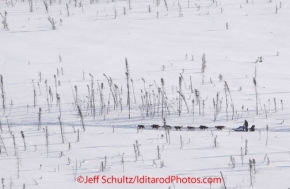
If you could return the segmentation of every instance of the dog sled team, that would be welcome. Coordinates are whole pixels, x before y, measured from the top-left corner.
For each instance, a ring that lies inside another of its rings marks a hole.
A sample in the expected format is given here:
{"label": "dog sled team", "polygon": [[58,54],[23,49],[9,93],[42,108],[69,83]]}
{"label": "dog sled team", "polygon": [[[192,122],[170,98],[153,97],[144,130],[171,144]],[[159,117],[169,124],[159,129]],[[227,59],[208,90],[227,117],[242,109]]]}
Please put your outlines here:
{"label": "dog sled team", "polygon": [[[157,129],[161,128],[165,129],[170,130],[174,128],[177,131],[181,131],[183,127],[184,126],[173,126],[165,125],[167,126],[162,126],[155,124],[154,124],[150,126],[153,130],[159,130]],[[255,131],[255,125],[254,125],[250,128],[248,128],[248,124],[247,120],[245,120],[244,125],[239,127],[235,129],[232,130],[237,131],[244,131],[246,132],[251,131]],[[187,126],[187,130],[190,131],[195,131],[197,128],[197,127],[191,126]],[[208,130],[209,127],[204,125],[201,125],[198,127],[201,130]],[[222,130],[226,127],[224,126],[215,126],[216,130]],[[145,126],[143,125],[139,125],[138,124],[137,129],[141,130],[145,129]]]}

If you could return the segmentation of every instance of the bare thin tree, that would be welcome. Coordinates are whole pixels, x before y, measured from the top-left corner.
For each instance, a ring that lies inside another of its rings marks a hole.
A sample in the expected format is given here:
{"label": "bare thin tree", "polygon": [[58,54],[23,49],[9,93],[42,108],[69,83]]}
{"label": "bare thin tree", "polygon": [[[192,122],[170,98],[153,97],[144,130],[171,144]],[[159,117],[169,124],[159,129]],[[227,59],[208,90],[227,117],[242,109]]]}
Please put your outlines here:
{"label": "bare thin tree", "polygon": [[258,109],[258,98],[257,85],[256,79],[254,76],[253,81],[255,88],[256,104],[256,114],[257,116],[259,112]]}
{"label": "bare thin tree", "polygon": [[130,76],[128,64],[127,58],[125,59],[126,69],[126,73],[125,71],[127,82],[127,102],[129,113],[129,120],[130,118],[130,89],[129,80]]}

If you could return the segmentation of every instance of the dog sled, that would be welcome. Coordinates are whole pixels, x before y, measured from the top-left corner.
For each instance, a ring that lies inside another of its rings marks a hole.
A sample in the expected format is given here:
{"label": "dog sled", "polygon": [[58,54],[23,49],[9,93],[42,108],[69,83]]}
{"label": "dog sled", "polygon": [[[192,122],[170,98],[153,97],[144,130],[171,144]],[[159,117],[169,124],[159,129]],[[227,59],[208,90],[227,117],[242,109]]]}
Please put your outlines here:
{"label": "dog sled", "polygon": [[[240,126],[237,128],[232,130],[239,132],[247,132],[245,127],[244,126]],[[255,132],[255,125],[252,125],[248,130],[253,132],[254,130]]]}

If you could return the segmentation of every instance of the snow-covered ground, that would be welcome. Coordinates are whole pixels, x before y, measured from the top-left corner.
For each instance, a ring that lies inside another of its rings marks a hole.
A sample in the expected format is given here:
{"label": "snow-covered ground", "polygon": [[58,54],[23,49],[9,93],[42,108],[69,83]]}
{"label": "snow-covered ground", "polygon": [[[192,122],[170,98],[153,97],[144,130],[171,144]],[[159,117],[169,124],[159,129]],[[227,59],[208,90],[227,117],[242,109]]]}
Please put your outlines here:
{"label": "snow-covered ground", "polygon": [[[138,175],[166,177],[170,175],[197,177],[220,177],[222,171],[227,188],[251,188],[250,178],[249,159],[256,159],[256,173],[253,172],[253,188],[286,188],[290,186],[287,176],[290,172],[290,125],[289,74],[288,63],[290,59],[290,2],[283,0],[181,0],[151,1],[147,0],[125,1],[51,1],[39,1],[1,0],[0,7],[2,27],[6,20],[9,30],[0,28],[0,73],[3,79],[0,91],[1,136],[0,177],[4,179],[4,187],[24,188],[86,188],[90,187],[111,188],[217,188],[225,187],[223,183],[209,185],[173,184],[142,184],[88,185],[76,183],[74,175],[91,176],[95,175],[118,176],[133,176]],[[170,145],[166,139],[164,130],[152,130],[150,124],[163,125],[162,112],[167,124],[173,126],[183,125],[183,131],[170,131]],[[232,132],[233,128],[243,125],[245,119],[257,127],[255,132]],[[129,72],[130,116],[127,101],[127,85],[125,60],[127,60]],[[209,126],[209,131],[186,131],[188,125],[196,126],[205,125]],[[140,155],[135,163],[134,145],[137,139],[140,146]],[[107,165],[104,171],[100,173],[100,164],[107,156]],[[244,154],[246,139],[248,143],[248,154],[243,156],[244,160],[242,165],[241,148]],[[45,125],[48,129],[49,149],[47,154]],[[27,148],[25,151],[20,131],[24,131]],[[146,129],[137,133],[136,125],[145,124]],[[216,132],[215,125],[226,125],[225,130]],[[57,28],[53,30],[48,18],[54,18]],[[161,159],[157,161],[157,144],[160,148]],[[60,121],[63,125],[64,144],[61,137]],[[86,130],[84,132],[79,112],[81,112]],[[202,74],[202,56],[206,67]],[[77,128],[80,132],[80,142],[77,142]],[[230,160],[232,156],[235,160],[235,168]],[[18,149],[18,162],[14,149]],[[121,162],[123,156],[124,162],[124,173]],[[112,90],[105,76],[109,77]],[[214,146],[215,136],[219,145]],[[17,147],[14,148],[12,133]],[[268,146],[266,128],[268,124]],[[77,174],[73,173],[76,167],[77,160]],[[33,4],[31,13],[29,3]],[[44,2],[48,4],[47,11]],[[160,166],[164,160],[164,167]]]}
{"label": "snow-covered ground", "polygon": [[[176,175],[180,177],[221,178],[220,170],[224,175],[227,188],[250,188],[249,159],[256,159],[256,170],[253,183],[255,188],[289,188],[290,159],[289,144],[290,133],[286,132],[269,132],[268,147],[266,141],[267,136],[265,132],[258,132],[242,133],[222,131],[171,131],[170,136],[170,144],[166,143],[165,133],[162,129],[158,131],[146,130],[137,133],[135,129],[119,128],[112,129],[111,127],[88,127],[86,132],[80,134],[80,142],[77,142],[77,133],[73,133],[73,127],[64,127],[66,143],[62,143],[59,127],[49,127],[49,146],[47,155],[45,132],[39,131],[33,126],[25,127],[12,127],[16,138],[16,144],[18,149],[20,165],[19,177],[18,179],[17,159],[14,153],[13,140],[6,128],[2,134],[9,156],[2,152],[1,157],[1,177],[5,178],[5,184],[9,189],[11,177],[15,188],[21,188],[24,182],[27,188],[145,188],[174,188],[172,184],[80,184],[74,181],[74,171],[77,163],[77,175],[93,177],[95,175],[120,177],[124,175],[128,177],[140,176],[161,177]],[[181,184],[175,183],[175,188],[210,188],[210,184]],[[138,140],[140,156],[136,162],[133,145]],[[27,150],[24,151],[23,141],[20,135],[20,129],[24,129],[26,136]],[[243,164],[241,156],[241,147],[244,155],[246,139],[248,143],[248,154],[243,156]],[[107,160],[105,172],[100,171],[101,162],[105,162],[105,155]],[[222,183],[211,184],[211,188],[221,188]],[[160,149],[160,160],[158,160],[157,145]],[[214,139],[217,135],[217,147],[214,147]],[[235,160],[234,168],[230,160],[232,156]],[[160,161],[164,161],[164,167],[160,168]],[[182,136],[183,146],[181,149],[180,136]],[[124,161],[124,170],[123,172],[122,157]],[[71,147],[69,151],[69,142]]]}

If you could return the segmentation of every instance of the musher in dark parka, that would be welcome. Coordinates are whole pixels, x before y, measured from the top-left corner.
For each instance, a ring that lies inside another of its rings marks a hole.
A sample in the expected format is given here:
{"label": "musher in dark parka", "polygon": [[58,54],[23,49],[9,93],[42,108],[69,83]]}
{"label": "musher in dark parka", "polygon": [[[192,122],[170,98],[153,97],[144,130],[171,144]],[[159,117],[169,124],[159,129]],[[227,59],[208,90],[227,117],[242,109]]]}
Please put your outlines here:
{"label": "musher in dark parka", "polygon": [[244,131],[248,132],[248,123],[246,119],[243,126],[244,126]]}

